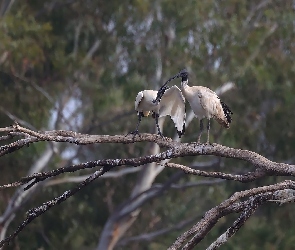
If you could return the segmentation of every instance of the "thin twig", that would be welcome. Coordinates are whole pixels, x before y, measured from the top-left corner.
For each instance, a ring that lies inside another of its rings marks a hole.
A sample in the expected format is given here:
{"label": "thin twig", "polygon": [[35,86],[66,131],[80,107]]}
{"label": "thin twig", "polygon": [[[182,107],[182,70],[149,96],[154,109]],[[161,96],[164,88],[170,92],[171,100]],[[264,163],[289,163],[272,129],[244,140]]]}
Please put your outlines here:
{"label": "thin twig", "polygon": [[[46,182],[45,186],[49,186],[61,184],[66,183],[75,183],[80,182],[91,175],[92,174],[87,174],[89,175],[78,176],[61,178],[59,179],[54,179],[47,182]],[[104,174],[101,178],[119,178],[129,174],[131,174],[139,172],[142,168],[140,167],[136,168],[127,168],[116,171],[111,171]]]}
{"label": "thin twig", "polygon": [[241,175],[235,174],[229,174],[221,172],[210,172],[199,170],[193,169],[189,167],[183,165],[172,163],[168,163],[164,165],[168,166],[167,167],[179,169],[183,170],[186,174],[191,174],[199,176],[207,177],[218,178],[237,181],[245,183],[253,181],[261,178],[267,176],[271,175],[274,173],[269,173],[259,168],[252,172],[249,172],[245,174],[239,174]]}
{"label": "thin twig", "polygon": [[241,199],[252,197],[256,195],[271,192],[273,193],[279,190],[290,189],[295,190],[295,181],[287,180],[273,185],[265,186],[254,188],[247,190],[234,193],[229,199],[227,199],[217,206],[213,208],[206,212],[202,219],[190,229],[179,236],[176,240],[168,249],[171,250],[175,250],[180,249],[185,242],[192,236],[192,238],[186,245],[183,249],[191,249],[201,241],[205,236],[213,227],[217,223],[220,218],[230,213],[235,212],[239,212],[245,207],[239,206],[232,206]]}
{"label": "thin twig", "polygon": [[72,196],[84,187],[96,179],[101,176],[106,172],[110,170],[110,168],[108,167],[102,167],[102,168],[94,173],[89,177],[74,188],[63,193],[62,195],[42,204],[41,206],[30,209],[27,213],[27,217],[20,225],[17,229],[17,230],[0,242],[0,247],[9,242],[14,238],[31,222],[36,218],[50,209],[54,206],[59,204],[63,202]]}
{"label": "thin twig", "polygon": [[[271,192],[260,195],[257,195],[247,200],[245,209],[241,212],[240,216],[234,222],[226,231],[225,233],[224,233],[215,241],[206,249],[208,250],[214,250],[218,248],[229,240],[244,224],[247,220],[251,217],[258,207],[264,203],[274,195]],[[191,246],[188,248],[186,249],[191,249]]]}
{"label": "thin twig", "polygon": [[[171,154],[171,149],[170,149],[160,154],[147,156],[143,157],[134,158],[116,159],[107,159],[92,161],[65,167],[63,167],[46,172],[35,173],[26,177],[21,178],[20,181],[15,182],[10,184],[12,188],[13,187],[25,184],[32,182],[24,189],[28,189],[33,186],[33,185],[50,177],[54,177],[63,173],[74,172],[79,170],[93,168],[99,166],[108,166],[110,169],[119,166],[127,165],[135,167],[138,166],[153,162],[158,162],[167,159]],[[5,184],[4,186],[0,186],[0,188],[6,188]]]}

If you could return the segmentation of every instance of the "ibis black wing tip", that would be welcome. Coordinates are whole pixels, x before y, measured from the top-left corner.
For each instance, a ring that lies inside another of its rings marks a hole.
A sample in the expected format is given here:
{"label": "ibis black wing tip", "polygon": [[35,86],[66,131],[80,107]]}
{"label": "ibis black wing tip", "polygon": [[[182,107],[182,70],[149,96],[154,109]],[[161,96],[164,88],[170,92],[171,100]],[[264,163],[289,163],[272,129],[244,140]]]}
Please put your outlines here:
{"label": "ibis black wing tip", "polygon": [[183,125],[182,131],[177,130],[177,135],[178,133],[179,138],[183,137],[181,136],[185,134],[185,122]]}
{"label": "ibis black wing tip", "polygon": [[178,137],[181,138],[183,134],[182,131],[179,131],[177,130]]}
{"label": "ibis black wing tip", "polygon": [[225,103],[221,101],[221,103],[223,110],[224,113],[227,121],[229,124],[232,122],[232,117],[230,116],[234,114],[233,113],[230,109]]}

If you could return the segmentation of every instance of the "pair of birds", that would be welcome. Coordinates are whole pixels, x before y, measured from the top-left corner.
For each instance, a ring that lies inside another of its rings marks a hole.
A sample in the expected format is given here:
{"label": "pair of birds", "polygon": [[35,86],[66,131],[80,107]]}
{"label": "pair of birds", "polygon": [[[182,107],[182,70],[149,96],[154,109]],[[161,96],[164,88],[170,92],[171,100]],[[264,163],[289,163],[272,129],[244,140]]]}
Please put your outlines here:
{"label": "pair of birds", "polygon": [[[233,114],[227,105],[221,101],[215,92],[206,87],[200,86],[188,86],[188,73],[185,69],[169,79],[158,91],[150,90],[144,90],[138,93],[135,102],[135,109],[138,115],[138,122],[135,131],[130,133],[135,135],[139,133],[138,129],[142,118],[149,115],[151,111],[155,120],[159,135],[163,136],[158,123],[158,118],[169,115],[173,121],[177,130],[179,137],[183,136],[185,129],[185,120],[186,116],[185,109],[185,99],[187,99],[196,117],[200,119],[200,131],[197,139],[197,143],[200,143],[201,136],[203,132],[203,121],[206,117],[208,119],[207,130],[207,143],[209,143],[210,119],[213,118],[224,127],[228,129],[232,120],[230,115]],[[177,86],[167,87],[167,84],[174,79],[181,77],[181,91]]]}

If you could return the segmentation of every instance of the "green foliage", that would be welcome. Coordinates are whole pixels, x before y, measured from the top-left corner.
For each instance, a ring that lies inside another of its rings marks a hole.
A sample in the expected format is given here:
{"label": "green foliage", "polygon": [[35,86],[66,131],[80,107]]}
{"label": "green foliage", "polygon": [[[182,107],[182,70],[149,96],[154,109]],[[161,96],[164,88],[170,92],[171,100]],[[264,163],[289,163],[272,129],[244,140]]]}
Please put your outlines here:
{"label": "green foliage", "polygon": [[[136,94],[142,89],[155,89],[169,77],[185,67],[191,70],[191,84],[207,86],[214,90],[225,82],[233,81],[237,88],[221,97],[234,111],[232,127],[228,130],[221,129],[213,122],[212,137],[216,142],[235,147],[253,150],[275,161],[294,160],[295,136],[293,123],[295,101],[294,68],[294,12],[292,1],[273,1],[259,7],[257,1],[190,1],[183,2],[175,0],[153,1],[106,1],[96,0],[53,3],[46,1],[16,1],[11,10],[0,21],[0,70],[1,126],[9,126],[13,121],[7,116],[8,112],[40,129],[47,129],[52,118],[51,112],[66,103],[71,97],[81,101],[80,113],[83,117],[79,132],[102,134],[122,134],[133,130],[137,119],[135,112],[131,115]],[[93,249],[96,245],[101,231],[110,213],[128,197],[136,179],[133,175],[116,180],[99,180],[83,190],[61,206],[42,216],[16,239],[13,246],[23,249],[51,248],[62,249]],[[199,187],[178,191],[171,191],[163,197],[154,199],[152,204],[146,204],[140,217],[129,232],[128,236],[163,228],[205,211],[216,205],[235,191],[276,181],[275,178],[245,185],[227,182],[216,187]],[[293,216],[291,206],[273,207],[260,210],[223,249],[292,249],[294,245],[294,228],[285,226]],[[17,180],[24,175],[45,149],[45,144],[37,144],[1,158],[1,183],[8,183]],[[80,162],[101,158],[138,157],[147,154],[146,144],[127,145],[85,146],[76,157]],[[128,249],[164,249],[180,234],[180,230],[155,239],[152,243],[144,242],[129,243]],[[32,201],[23,207],[21,212],[61,194],[60,193],[76,184],[42,188]],[[201,249],[205,248],[230,225],[233,218],[221,221],[202,244]],[[227,160],[223,163],[227,171],[244,171],[254,168],[240,161]],[[183,141],[195,141],[199,123],[195,120],[190,124]],[[61,155],[55,155],[46,169],[59,168],[65,161]],[[0,195],[0,208],[3,212],[13,190],[8,190]],[[153,120],[147,117],[141,125],[141,132],[153,132]],[[174,172],[170,170],[162,172],[156,181],[165,182]],[[174,134],[174,127],[167,118],[164,133],[170,136]],[[24,217],[18,216],[9,229],[10,233]],[[189,166],[195,159],[187,158],[178,160]],[[160,80],[156,78],[155,72],[161,65],[162,73]],[[199,181],[194,176],[183,181]],[[171,84],[180,84],[178,79]],[[61,151],[67,146],[61,145]]]}
{"label": "green foliage", "polygon": [[45,23],[39,23],[31,16],[28,17],[24,10],[21,10],[13,15],[8,15],[3,18],[0,23],[0,27],[1,33],[0,38],[1,40],[0,51],[9,51],[9,60],[6,65],[9,63],[15,67],[34,67],[38,68],[40,64],[44,63],[46,56],[44,52],[44,48],[50,48],[53,46],[52,42],[52,38],[50,37],[50,33],[52,29],[51,24],[47,22]]}

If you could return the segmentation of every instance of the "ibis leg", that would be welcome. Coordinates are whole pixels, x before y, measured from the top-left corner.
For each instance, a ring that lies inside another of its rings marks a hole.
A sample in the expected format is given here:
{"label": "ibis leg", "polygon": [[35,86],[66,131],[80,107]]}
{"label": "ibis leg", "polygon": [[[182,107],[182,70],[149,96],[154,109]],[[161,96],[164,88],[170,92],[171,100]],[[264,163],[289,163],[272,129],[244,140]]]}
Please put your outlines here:
{"label": "ibis leg", "polygon": [[210,119],[208,119],[207,130],[207,144],[209,144],[209,139],[210,125]]}
{"label": "ibis leg", "polygon": [[135,136],[139,134],[139,127],[141,120],[144,115],[143,116],[143,112],[138,112],[138,120],[136,128],[134,131],[128,133],[126,136],[130,134],[133,134]]}
{"label": "ibis leg", "polygon": [[159,118],[159,114],[155,113],[154,113],[156,125],[157,126],[158,134],[159,135],[162,137],[164,137],[160,129],[158,120]]}
{"label": "ibis leg", "polygon": [[200,119],[200,130],[199,135],[197,141],[198,144],[200,144],[201,134],[202,136],[203,130],[203,119]]}

